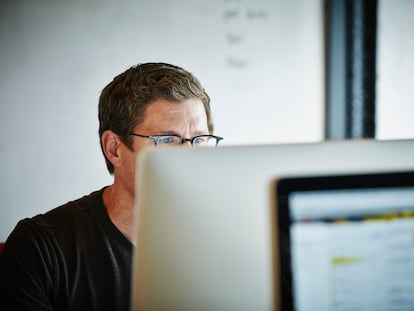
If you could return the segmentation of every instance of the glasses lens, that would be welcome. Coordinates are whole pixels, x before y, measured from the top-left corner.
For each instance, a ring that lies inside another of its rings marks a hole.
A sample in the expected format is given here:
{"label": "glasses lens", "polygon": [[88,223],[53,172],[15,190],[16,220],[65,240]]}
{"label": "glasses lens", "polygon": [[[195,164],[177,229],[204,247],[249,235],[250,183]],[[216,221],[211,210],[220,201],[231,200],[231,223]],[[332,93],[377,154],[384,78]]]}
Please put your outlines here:
{"label": "glasses lens", "polygon": [[177,145],[181,144],[181,138],[177,136],[171,135],[164,135],[162,136],[158,136],[157,143],[157,145],[165,146],[169,146]]}
{"label": "glasses lens", "polygon": [[216,137],[209,135],[202,135],[204,136],[199,136],[193,139],[193,147],[214,147],[217,145],[217,141]]}

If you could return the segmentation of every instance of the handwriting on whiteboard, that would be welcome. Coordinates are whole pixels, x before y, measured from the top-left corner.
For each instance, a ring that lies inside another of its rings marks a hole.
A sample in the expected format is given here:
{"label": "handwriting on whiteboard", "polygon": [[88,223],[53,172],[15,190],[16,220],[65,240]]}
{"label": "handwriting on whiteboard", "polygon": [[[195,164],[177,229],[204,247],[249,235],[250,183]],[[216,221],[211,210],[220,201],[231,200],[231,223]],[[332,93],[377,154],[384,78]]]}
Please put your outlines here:
{"label": "handwriting on whiteboard", "polygon": [[251,63],[251,57],[246,52],[251,43],[248,35],[245,30],[250,28],[254,23],[256,28],[258,23],[264,24],[269,17],[269,13],[260,3],[260,1],[227,0],[222,0],[222,22],[224,23],[225,35],[224,33],[227,53],[225,62],[227,67],[231,69],[238,70],[246,69]]}

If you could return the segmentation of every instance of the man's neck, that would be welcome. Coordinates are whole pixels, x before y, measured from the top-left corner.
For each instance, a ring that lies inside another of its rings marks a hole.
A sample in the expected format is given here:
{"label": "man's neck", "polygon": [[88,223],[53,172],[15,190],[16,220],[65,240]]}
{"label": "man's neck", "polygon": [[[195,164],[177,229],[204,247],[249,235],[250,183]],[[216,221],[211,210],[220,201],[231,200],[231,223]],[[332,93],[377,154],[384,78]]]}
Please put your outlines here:
{"label": "man's neck", "polygon": [[122,232],[124,236],[128,239],[135,245],[136,239],[134,232],[134,198],[132,194],[120,189],[115,185],[110,186],[104,190],[103,199],[107,212],[111,220],[116,227]]}

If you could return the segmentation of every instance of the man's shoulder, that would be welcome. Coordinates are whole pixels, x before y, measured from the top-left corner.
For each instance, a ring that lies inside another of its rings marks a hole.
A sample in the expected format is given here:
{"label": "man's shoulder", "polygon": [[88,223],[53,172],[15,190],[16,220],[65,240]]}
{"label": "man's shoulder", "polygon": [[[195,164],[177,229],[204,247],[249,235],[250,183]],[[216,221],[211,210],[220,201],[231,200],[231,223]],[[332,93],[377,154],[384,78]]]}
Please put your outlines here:
{"label": "man's shoulder", "polygon": [[37,215],[33,217],[22,220],[19,224],[21,226],[36,226],[47,227],[51,228],[56,227],[61,227],[73,222],[75,217],[88,217],[96,209],[102,207],[103,204],[102,199],[103,189],[101,189],[84,196],[75,200],[68,202],[45,213]]}
{"label": "man's shoulder", "polygon": [[35,216],[34,219],[38,218],[42,218],[46,220],[50,219],[54,219],[58,221],[60,220],[64,221],[80,212],[87,212],[92,209],[102,206],[103,202],[102,201],[103,189],[96,191],[75,200],[70,201],[60,206],[53,209],[42,215]]}

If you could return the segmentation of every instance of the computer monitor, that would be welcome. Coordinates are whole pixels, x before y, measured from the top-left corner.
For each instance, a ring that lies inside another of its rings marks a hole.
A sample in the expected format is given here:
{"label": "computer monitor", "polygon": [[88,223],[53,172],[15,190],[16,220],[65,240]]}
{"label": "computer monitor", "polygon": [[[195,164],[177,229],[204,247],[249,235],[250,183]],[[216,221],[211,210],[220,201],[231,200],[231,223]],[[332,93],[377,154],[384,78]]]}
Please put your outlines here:
{"label": "computer monitor", "polygon": [[414,171],[393,173],[320,176],[308,177],[282,178],[276,183],[275,192],[277,198],[275,208],[276,223],[279,252],[280,271],[276,281],[280,283],[282,311],[296,310],[300,311],[313,310],[414,310]]}
{"label": "computer monitor", "polygon": [[137,245],[134,256],[132,290],[132,310],[277,310],[279,300],[273,279],[274,270],[272,214],[271,183],[277,176],[308,175],[335,173],[349,174],[361,172],[400,171],[414,168],[414,141],[390,141],[356,140],[314,143],[249,146],[229,146],[210,149],[198,149],[184,148],[180,149],[148,150],[139,155],[136,186],[137,206]]}

